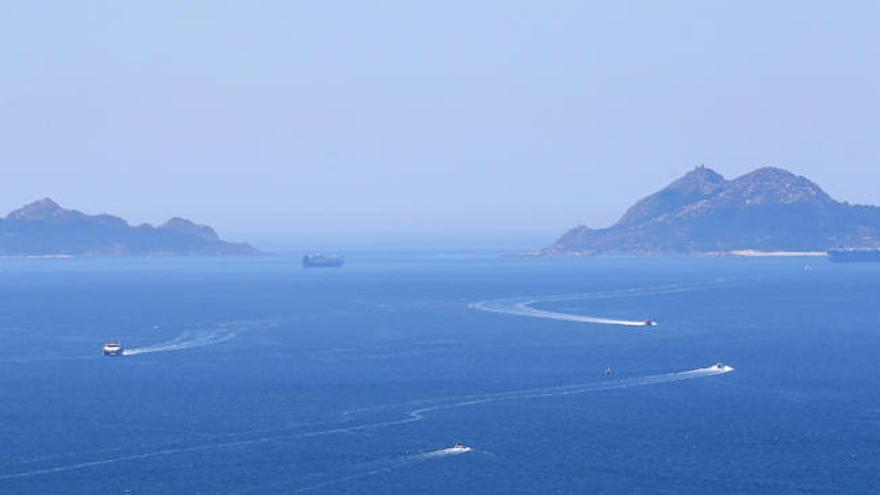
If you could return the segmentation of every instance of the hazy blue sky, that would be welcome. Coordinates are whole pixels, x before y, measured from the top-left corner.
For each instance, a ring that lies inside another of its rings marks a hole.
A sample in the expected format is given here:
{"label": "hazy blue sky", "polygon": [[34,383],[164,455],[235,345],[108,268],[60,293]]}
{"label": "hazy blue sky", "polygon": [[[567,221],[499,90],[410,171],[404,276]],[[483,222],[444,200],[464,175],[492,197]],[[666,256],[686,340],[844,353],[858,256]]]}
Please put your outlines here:
{"label": "hazy blue sky", "polygon": [[880,203],[880,29],[880,2],[560,2],[545,1],[251,2],[24,1],[0,3],[0,165],[0,209],[6,211],[44,195],[88,212],[111,211],[136,222],[157,222],[177,213],[216,226],[225,236],[270,245],[298,245],[358,237],[547,240],[578,222],[601,227],[615,220],[630,203],[702,162],[729,177],[772,163],[813,178],[834,196],[857,202]]}

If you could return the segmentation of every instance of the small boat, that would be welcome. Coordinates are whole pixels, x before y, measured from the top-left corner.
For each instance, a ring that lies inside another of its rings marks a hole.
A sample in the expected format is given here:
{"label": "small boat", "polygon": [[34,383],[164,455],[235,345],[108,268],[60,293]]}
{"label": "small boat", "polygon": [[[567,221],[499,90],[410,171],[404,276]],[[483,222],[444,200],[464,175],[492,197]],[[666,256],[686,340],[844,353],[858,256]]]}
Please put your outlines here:
{"label": "small boat", "polygon": [[613,374],[613,371],[611,367],[606,367],[604,371],[604,375],[607,376],[609,376]]}
{"label": "small boat", "polygon": [[124,351],[122,344],[117,342],[109,342],[104,344],[102,350],[104,356],[122,356]]}
{"label": "small boat", "polygon": [[453,446],[448,449],[446,449],[450,452],[460,453],[469,452],[474,449],[462,443],[458,442],[454,444],[453,445]]}
{"label": "small boat", "polygon": [[646,319],[642,324],[642,326],[647,327],[652,327],[657,325],[658,324],[654,321],[650,319]]}

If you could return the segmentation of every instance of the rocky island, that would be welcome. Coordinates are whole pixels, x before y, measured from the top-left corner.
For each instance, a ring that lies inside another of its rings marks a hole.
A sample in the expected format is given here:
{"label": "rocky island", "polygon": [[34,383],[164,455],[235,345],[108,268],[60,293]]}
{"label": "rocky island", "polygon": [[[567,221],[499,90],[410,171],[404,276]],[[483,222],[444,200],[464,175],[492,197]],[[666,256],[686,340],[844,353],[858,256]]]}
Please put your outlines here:
{"label": "rocky island", "polygon": [[880,208],[836,201],[810,180],[779,168],[769,167],[761,168],[730,181],[708,167],[700,166],[659,191],[638,201],[611,227],[596,229],[580,226],[567,231],[556,241],[537,253],[545,255],[649,254],[800,253],[821,252],[838,247],[857,248],[880,248]]}
{"label": "rocky island", "polygon": [[221,240],[211,227],[197,224],[185,219],[176,217],[157,227],[147,224],[131,226],[122,218],[106,214],[89,215],[76,210],[62,208],[48,197],[27,205],[10,213],[4,218],[0,218],[0,255],[31,256],[75,255],[233,255],[257,253],[256,249],[245,243],[234,243]]}

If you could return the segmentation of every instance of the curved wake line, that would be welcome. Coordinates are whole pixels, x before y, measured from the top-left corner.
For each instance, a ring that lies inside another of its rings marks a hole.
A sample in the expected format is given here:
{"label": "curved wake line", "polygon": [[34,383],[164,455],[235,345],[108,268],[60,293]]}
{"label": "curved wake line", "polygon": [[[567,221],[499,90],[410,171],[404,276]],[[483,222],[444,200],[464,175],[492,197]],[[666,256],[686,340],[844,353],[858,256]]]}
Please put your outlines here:
{"label": "curved wake line", "polygon": [[396,459],[389,465],[384,465],[367,471],[329,480],[324,482],[296,489],[293,493],[301,493],[311,491],[349,481],[375,475],[389,472],[414,464],[425,462],[431,460],[472,452],[471,449],[463,450],[451,448],[446,448],[404,456]]}
{"label": "curved wake line", "polygon": [[[274,434],[258,438],[184,447],[174,447],[153,451],[54,467],[0,475],[0,481],[24,478],[77,470],[100,466],[177,454],[204,451],[266,443],[282,438],[299,439],[383,428],[408,424],[424,420],[431,412],[504,401],[566,396],[596,391],[622,389],[708,377],[729,373],[734,369],[727,366],[721,369],[712,367],[691,370],[601,382],[591,382],[569,385],[536,388],[511,391],[431,399],[400,404],[404,405],[416,403],[427,404],[435,401],[436,404],[405,411],[403,418],[356,425],[351,425],[300,433],[286,433],[282,430]],[[439,456],[442,452],[450,453],[447,448],[432,452]]]}
{"label": "curved wake line", "polygon": [[[276,322],[258,320],[252,321],[228,322],[215,325],[207,328],[186,330],[175,338],[161,342],[140,347],[127,348],[123,350],[123,356],[132,356],[142,354],[183,350],[207,346],[222,343],[233,339],[243,332],[250,330],[276,326]],[[0,364],[19,363],[29,363],[46,361],[81,360],[101,359],[100,352],[95,354],[66,356],[62,355],[41,355],[0,358]]]}
{"label": "curved wake line", "polygon": [[256,325],[268,325],[264,322],[239,322],[221,324],[211,328],[186,331],[174,339],[146,346],[127,349],[123,351],[123,356],[130,356],[149,353],[176,351],[189,349],[222,343],[237,337],[240,333],[251,329]]}
{"label": "curved wake line", "polygon": [[713,366],[687,371],[662,374],[603,382],[591,382],[580,384],[530,389],[473,396],[450,404],[441,404],[413,410],[408,413],[413,420],[419,420],[424,419],[425,414],[434,411],[502,401],[564,396],[597,391],[621,389],[707,377],[728,373],[734,371],[732,367],[717,368]]}
{"label": "curved wake line", "polygon": [[566,313],[535,308],[535,304],[560,301],[609,299],[630,296],[644,296],[669,294],[693,291],[695,286],[674,285],[651,288],[640,288],[603,292],[547,296],[507,298],[482,301],[469,304],[469,308],[489,312],[575,322],[636,327],[643,327],[647,325],[644,320],[639,321],[607,318]]}
{"label": "curved wake line", "polygon": [[240,331],[197,330],[199,331],[186,331],[174,339],[142,347],[127,349],[123,351],[123,356],[131,356],[141,354],[182,350],[205,346],[224,342],[235,338]]}

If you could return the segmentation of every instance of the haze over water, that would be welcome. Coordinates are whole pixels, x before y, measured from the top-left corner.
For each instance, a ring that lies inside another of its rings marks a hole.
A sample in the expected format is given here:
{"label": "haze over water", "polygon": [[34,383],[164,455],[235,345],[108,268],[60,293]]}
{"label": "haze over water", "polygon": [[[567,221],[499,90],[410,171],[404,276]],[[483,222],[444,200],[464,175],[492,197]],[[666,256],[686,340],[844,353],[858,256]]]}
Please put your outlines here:
{"label": "haze over water", "polygon": [[[0,260],[0,405],[0,493],[217,493],[402,493],[655,493],[872,493],[880,481],[875,465],[880,446],[880,375],[872,372],[878,346],[880,266],[837,265],[800,259],[660,258],[508,258],[489,253],[364,253],[350,256],[341,270],[302,270],[294,257],[270,256],[249,258]],[[112,338],[121,340],[131,355],[104,359],[99,346]],[[653,329],[609,323],[642,321],[648,317],[659,322]],[[720,374],[704,369],[720,360],[736,370]],[[459,441],[473,450],[451,449]]]}
{"label": "haze over water", "polygon": [[400,245],[537,249],[579,222],[592,227],[610,226],[631,204],[703,162],[731,179],[761,166],[776,165],[813,179],[838,200],[880,205],[877,145],[880,76],[877,2],[849,0],[844,8],[806,1],[668,2],[501,1],[461,2],[154,2],[82,2],[8,2],[0,8],[0,51],[6,70],[0,81],[1,136],[0,213],[46,196],[89,213],[110,212],[137,224],[181,216],[216,227],[224,239],[250,242],[260,249],[302,249]]}

